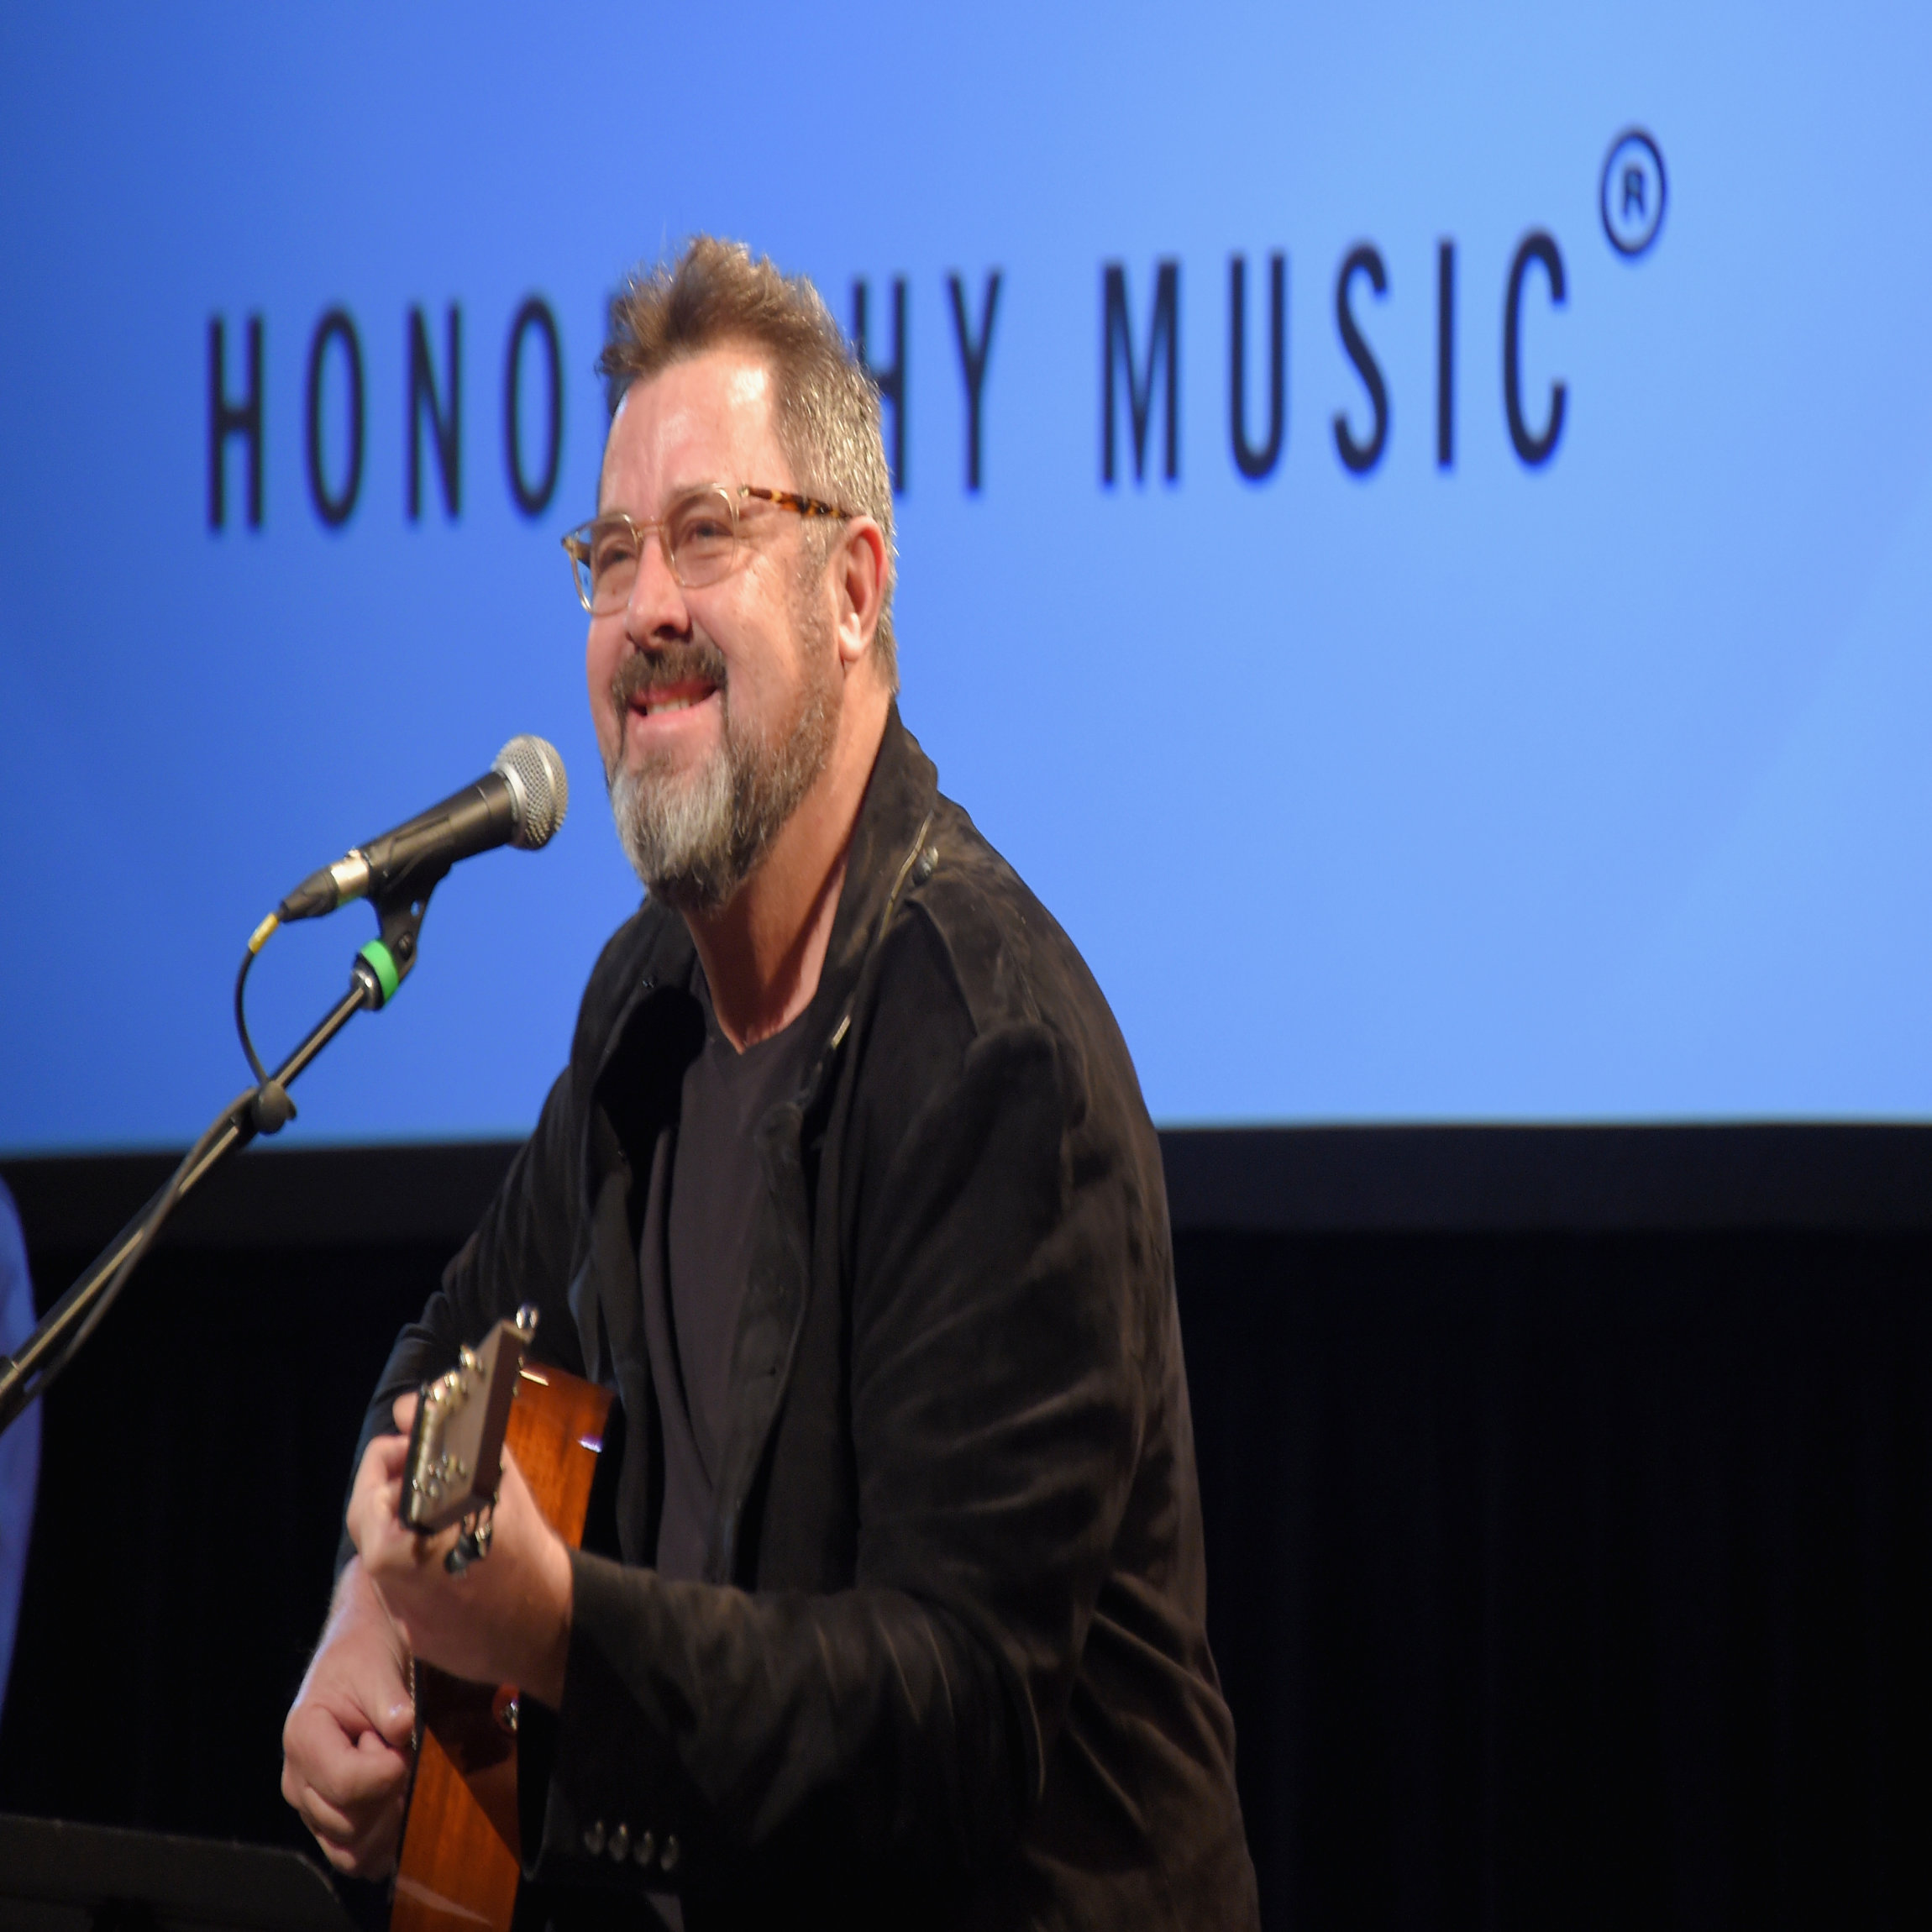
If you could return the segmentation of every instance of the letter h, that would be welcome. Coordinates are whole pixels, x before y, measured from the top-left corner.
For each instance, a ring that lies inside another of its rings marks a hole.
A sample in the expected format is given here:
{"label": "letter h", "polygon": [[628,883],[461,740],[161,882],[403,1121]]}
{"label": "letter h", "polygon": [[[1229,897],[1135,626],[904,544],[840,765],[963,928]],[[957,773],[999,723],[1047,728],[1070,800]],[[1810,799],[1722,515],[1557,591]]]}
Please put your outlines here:
{"label": "letter h", "polygon": [[263,516],[263,435],[262,318],[256,313],[248,322],[248,385],[245,400],[232,402],[226,391],[224,324],[219,315],[210,319],[208,341],[208,519],[211,530],[225,527],[225,454],[228,438],[238,435],[246,438],[249,454],[248,523],[255,528],[261,526]]}
{"label": "letter h", "polygon": [[869,361],[868,353],[868,282],[861,277],[853,282],[853,339],[858,363],[875,386],[883,402],[890,402],[893,412],[893,431],[890,448],[893,494],[902,494],[906,486],[906,283],[903,277],[895,277],[892,286],[893,360],[890,366],[880,370]]}

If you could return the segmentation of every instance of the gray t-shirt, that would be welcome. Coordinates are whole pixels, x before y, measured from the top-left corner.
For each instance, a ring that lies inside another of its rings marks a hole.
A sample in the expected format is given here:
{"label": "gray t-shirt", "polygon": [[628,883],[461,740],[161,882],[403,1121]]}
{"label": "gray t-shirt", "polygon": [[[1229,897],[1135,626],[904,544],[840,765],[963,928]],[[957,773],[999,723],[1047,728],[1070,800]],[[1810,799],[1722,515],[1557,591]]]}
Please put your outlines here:
{"label": "gray t-shirt", "polygon": [[755,1127],[768,1109],[794,1095],[805,1076],[809,1035],[799,1021],[739,1053],[721,1032],[701,972],[696,987],[706,1023],[706,1042],[684,1076],[678,1126],[661,1143],[653,1166],[640,1243],[639,1273],[645,1329],[664,1436],[664,1493],[655,1567],[666,1578],[690,1580],[701,1577],[727,1424],[726,1408],[732,1351],[752,1257],[753,1231],[765,1184],[754,1141]]}

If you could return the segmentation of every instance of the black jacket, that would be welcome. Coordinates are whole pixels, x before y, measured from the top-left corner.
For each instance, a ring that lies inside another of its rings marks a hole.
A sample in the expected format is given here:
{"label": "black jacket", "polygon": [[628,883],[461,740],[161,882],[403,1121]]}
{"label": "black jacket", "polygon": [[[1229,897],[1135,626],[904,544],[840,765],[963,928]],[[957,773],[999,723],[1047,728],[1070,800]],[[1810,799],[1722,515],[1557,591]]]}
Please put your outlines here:
{"label": "black jacket", "polygon": [[[1231,1726],[1207,1645],[1199,1503],[1159,1152],[1123,1039],[1073,944],[954,804],[894,710],[862,810],[819,989],[800,1024],[822,1042],[804,1088],[758,1130],[767,1193],[733,1357],[730,1414],[704,1583],[668,1583],[648,1567],[661,1488],[637,1271],[637,1222],[656,1137],[674,1124],[684,1068],[703,1039],[689,934],[677,914],[650,901],[607,944],[586,990],[570,1063],[482,1222],[392,1354],[364,1436],[385,1425],[389,1401],[524,1299],[543,1310],[538,1353],[617,1388],[625,1418],[615,1510],[622,1561],[580,1554],[564,1707],[524,1726],[525,1857],[539,1878],[612,1892],[673,1885],[692,1927],[779,1924],[814,1902],[851,1925],[1251,1928],[1257,1919],[1233,1776]],[[656,1851],[648,1877],[635,1853],[647,1831]]]}

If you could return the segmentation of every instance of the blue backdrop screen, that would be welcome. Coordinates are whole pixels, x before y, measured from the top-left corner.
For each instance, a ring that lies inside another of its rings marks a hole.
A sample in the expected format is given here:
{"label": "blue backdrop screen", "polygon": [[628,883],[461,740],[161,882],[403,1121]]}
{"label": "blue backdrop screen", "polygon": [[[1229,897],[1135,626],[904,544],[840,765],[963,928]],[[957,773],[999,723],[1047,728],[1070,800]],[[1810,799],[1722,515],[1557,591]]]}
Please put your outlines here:
{"label": "blue backdrop screen", "polygon": [[[7,417],[0,487],[0,1148],[181,1142],[241,1083],[229,985],[255,921],[307,871],[476,774],[514,732],[552,738],[575,777],[575,811],[551,848],[461,866],[436,895],[418,971],[391,1010],[357,1021],[297,1092],[310,1140],[521,1131],[560,1064],[590,963],[638,895],[609,827],[583,690],[583,627],[557,536],[591,512],[605,414],[594,371],[606,300],[625,271],[701,228],[737,236],[813,277],[881,375],[900,483],[902,708],[956,795],[1068,927],[1116,1006],[1157,1119],[1172,1121],[1916,1115],[1930,1108],[1932,699],[1932,14],[1898,0],[1829,9],[1622,0],[1616,5],[900,9],[128,8],[0,25],[0,348]],[[255,974],[264,1049],[283,1046],[333,997],[372,920],[361,907],[278,938]]]}

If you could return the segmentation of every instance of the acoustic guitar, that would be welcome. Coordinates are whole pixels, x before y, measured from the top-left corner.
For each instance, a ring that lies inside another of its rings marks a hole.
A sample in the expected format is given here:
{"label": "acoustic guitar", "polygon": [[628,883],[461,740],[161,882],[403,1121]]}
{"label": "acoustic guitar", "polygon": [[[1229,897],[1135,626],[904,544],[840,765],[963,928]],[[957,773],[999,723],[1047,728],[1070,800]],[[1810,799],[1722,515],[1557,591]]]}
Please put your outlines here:
{"label": "acoustic guitar", "polygon": [[[612,1392],[525,1358],[536,1325],[536,1310],[526,1307],[420,1393],[399,1512],[405,1525],[427,1535],[459,1524],[459,1541],[446,1561],[454,1571],[486,1556],[503,1448],[507,1446],[543,1516],[571,1547],[580,1545]],[[420,1663],[413,1667],[417,1753],[390,1918],[391,1932],[511,1932],[522,1868],[517,1778],[517,1687],[472,1684]]]}

